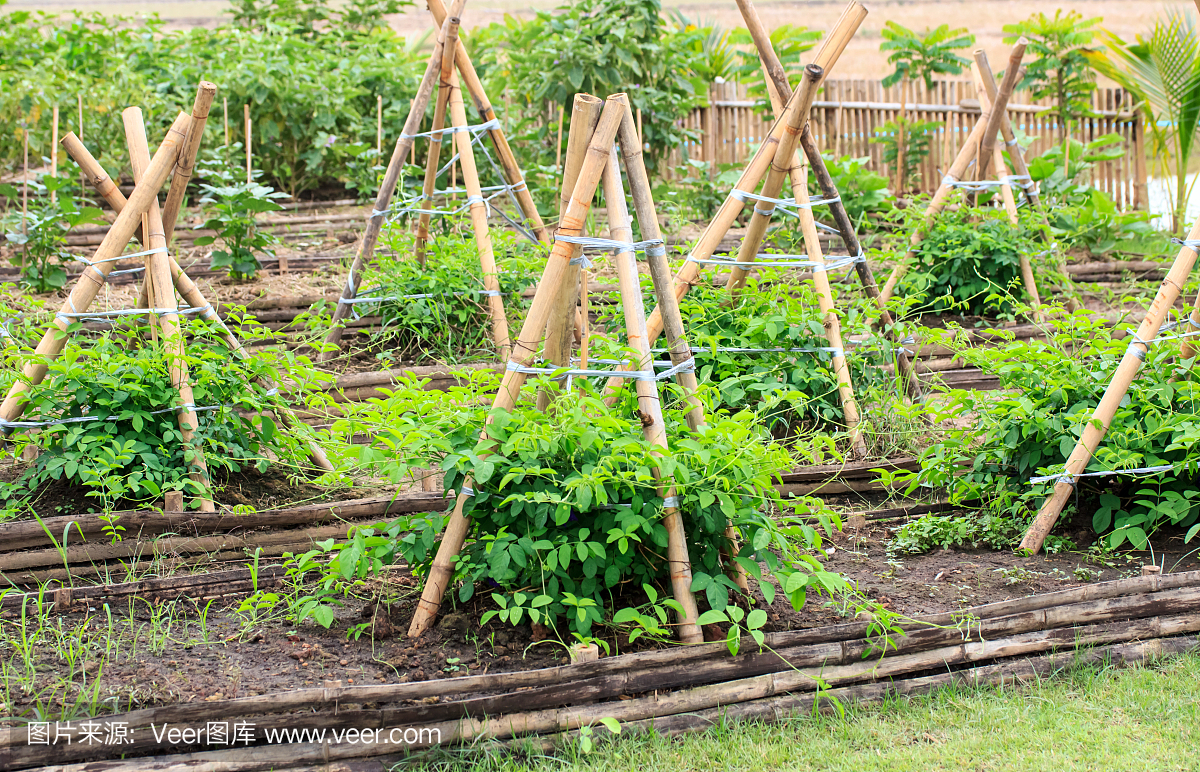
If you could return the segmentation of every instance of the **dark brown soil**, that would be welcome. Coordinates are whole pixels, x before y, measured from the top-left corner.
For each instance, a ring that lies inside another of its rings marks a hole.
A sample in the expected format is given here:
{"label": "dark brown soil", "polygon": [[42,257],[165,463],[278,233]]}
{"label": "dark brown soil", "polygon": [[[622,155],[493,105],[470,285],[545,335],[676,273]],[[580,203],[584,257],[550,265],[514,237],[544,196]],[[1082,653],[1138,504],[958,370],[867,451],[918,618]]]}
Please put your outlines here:
{"label": "dark brown soil", "polygon": [[[63,618],[64,626],[85,625],[97,639],[108,640],[109,611],[116,627],[120,654],[106,656],[99,642],[74,674],[49,646],[37,651],[40,689],[61,690],[63,681],[83,686],[82,668],[88,670],[87,684],[99,669],[102,698],[119,697],[123,710],[131,706],[221,699],[293,689],[339,680],[346,684],[393,683],[546,667],[566,663],[566,645],[575,642],[568,632],[559,640],[544,628],[523,624],[515,628],[494,619],[484,626],[477,621],[491,605],[489,593],[480,593],[468,604],[456,604],[448,594],[443,614],[433,629],[416,641],[404,638],[418,594],[418,582],[404,570],[393,570],[338,608],[333,626],[326,630],[307,620],[298,628],[283,620],[285,602],[263,610],[257,623],[237,614],[238,601],[209,609],[202,624],[200,611],[192,601],[118,603],[113,609],[95,608]],[[1026,558],[1009,552],[974,549],[939,550],[923,555],[891,556],[886,546],[899,522],[880,521],[860,530],[847,529],[827,541],[821,558],[826,567],[852,579],[867,596],[904,617],[946,611],[1139,574],[1142,563],[1157,562],[1169,573],[1200,568],[1179,535],[1159,538],[1166,553],[1124,553],[1098,561],[1084,552]],[[799,613],[781,595],[769,608],[768,631],[813,627],[846,621],[856,610],[812,596]],[[634,647],[611,635],[606,638],[613,654],[671,644],[639,641]],[[6,714],[23,715],[33,706],[19,698]],[[723,637],[724,632],[709,625],[708,638]],[[129,644],[130,630],[137,630],[138,645]]]}

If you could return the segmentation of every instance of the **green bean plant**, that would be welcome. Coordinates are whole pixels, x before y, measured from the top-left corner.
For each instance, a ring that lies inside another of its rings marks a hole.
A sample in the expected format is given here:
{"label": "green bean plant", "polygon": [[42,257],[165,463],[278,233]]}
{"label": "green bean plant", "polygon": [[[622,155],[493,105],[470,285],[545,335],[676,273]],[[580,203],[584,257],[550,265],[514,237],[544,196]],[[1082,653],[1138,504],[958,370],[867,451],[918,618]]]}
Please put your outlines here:
{"label": "green bean plant", "polygon": [[[225,172],[225,183],[219,185],[201,184],[202,197],[199,202],[212,212],[208,219],[197,227],[216,231],[216,235],[198,237],[194,243],[198,246],[210,245],[220,239],[222,248],[211,252],[211,268],[225,268],[235,281],[251,280],[262,267],[259,257],[274,257],[274,247],[281,243],[278,235],[260,228],[256,217],[262,213],[283,210],[276,200],[287,196],[269,187],[253,182],[232,182]],[[218,176],[217,172],[208,169],[207,176]]]}
{"label": "green bean plant", "polygon": [[[946,489],[954,502],[979,501],[985,511],[1017,519],[1024,527],[1053,487],[1055,479],[1033,482],[1033,478],[1057,475],[1082,434],[1129,343],[1129,325],[1109,326],[1103,319],[1082,311],[1071,313],[1059,310],[1044,324],[1047,339],[1011,339],[995,347],[975,347],[954,326],[930,340],[952,348],[955,356],[999,379],[1002,392],[951,391],[938,403],[929,403],[934,420],[959,419],[960,428],[944,430],[943,437],[921,453],[921,471],[896,473],[895,480],[907,480],[910,493],[925,485]],[[1110,549],[1127,544],[1139,550],[1164,526],[1188,528],[1189,539],[1199,531],[1200,493],[1193,482],[1200,467],[1200,392],[1192,374],[1193,360],[1179,360],[1177,344],[1165,341],[1153,346],[1086,469],[1087,473],[1169,466],[1168,472],[1079,478],[1062,523],[1078,513]]]}

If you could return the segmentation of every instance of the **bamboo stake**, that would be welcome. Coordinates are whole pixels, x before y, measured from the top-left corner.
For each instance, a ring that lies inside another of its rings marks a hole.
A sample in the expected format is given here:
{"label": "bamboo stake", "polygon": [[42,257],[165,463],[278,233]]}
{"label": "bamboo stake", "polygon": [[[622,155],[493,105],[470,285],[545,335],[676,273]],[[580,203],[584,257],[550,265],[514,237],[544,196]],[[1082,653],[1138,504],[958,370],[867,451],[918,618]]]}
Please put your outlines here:
{"label": "bamboo stake", "polygon": [[382,136],[383,132],[382,127],[383,105],[383,99],[382,95],[377,95],[377,132],[376,145],[377,157],[381,156],[382,148]]}
{"label": "bamboo stake", "polygon": [[[155,195],[151,200],[144,222],[149,250],[164,250],[148,255],[146,282],[151,289],[150,297],[154,307],[165,311],[158,318],[163,342],[167,348],[169,371],[172,386],[178,390],[180,407],[177,417],[189,477],[201,490],[196,497],[201,512],[214,512],[215,508],[211,496],[211,483],[202,448],[195,435],[198,429],[198,416],[195,410],[193,390],[189,381],[184,348],[184,338],[180,327],[177,302],[166,256],[167,241],[165,236],[161,212]],[[122,113],[131,165],[135,184],[141,180],[150,164],[150,154],[140,107],[129,107]],[[189,133],[197,133],[195,125],[189,121]]]}
{"label": "bamboo stake", "polygon": [[[471,132],[463,130],[452,135],[455,139],[462,168],[464,185],[467,192],[470,213],[492,325],[492,334],[500,361],[507,361],[511,348],[508,326],[503,300],[500,293],[499,272],[495,262],[488,223],[488,208],[483,198],[473,150]],[[467,119],[461,91],[456,74],[451,70],[449,104],[453,126],[467,127]]]}
{"label": "bamboo stake", "polygon": [[[550,233],[545,227],[504,132],[498,125],[488,131],[497,152],[497,159],[506,182],[515,196],[517,206],[529,222],[536,237],[543,243],[549,243]],[[460,43],[454,53],[455,61],[465,87],[470,94],[478,112],[485,123],[496,121],[496,115],[464,45]],[[447,14],[445,0],[428,0],[427,4],[436,25],[442,25]]]}
{"label": "bamboo stake", "polygon": [[26,241],[22,245],[22,258],[20,267],[23,273],[26,267],[28,252],[27,235],[28,237],[27,222],[28,201],[29,159],[29,134],[27,125],[22,124],[23,157],[22,192],[22,204],[21,221],[22,235],[26,237]]}
{"label": "bamboo stake", "polygon": [[[824,71],[817,65],[810,64],[805,67],[798,100],[793,100],[786,111],[786,123],[783,136],[775,148],[769,171],[763,184],[761,196],[771,198],[779,198],[784,180],[792,163],[799,135],[807,123],[810,109]],[[741,264],[756,261],[776,204],[766,202],[756,202],[744,239],[738,250],[736,261]],[[732,267],[726,287],[734,298],[744,286],[750,269]]]}
{"label": "bamboo stake", "polygon": [[[222,339],[238,359],[245,361],[252,357],[227,326],[196,284],[182,269],[173,256],[168,255],[169,267],[174,285],[180,294],[191,307],[205,309],[200,315],[205,320],[216,325]],[[118,215],[127,206],[127,200],[100,164],[77,137],[69,132],[62,140],[63,147],[81,168],[81,172],[89,179],[97,192]],[[325,471],[335,470],[320,446],[310,439],[308,443],[309,455],[315,466]],[[275,412],[285,427],[293,427],[299,423],[294,414],[280,399]],[[258,383],[266,389],[271,391],[275,386],[268,378],[259,378]],[[140,243],[146,248],[144,233],[140,232],[136,235]],[[141,307],[150,307],[143,296]]]}
{"label": "bamboo stake", "polygon": [[[570,236],[580,236],[622,115],[621,95],[614,95],[605,105],[567,208],[560,223],[559,231]],[[417,637],[427,630],[436,615],[446,588],[453,574],[453,559],[457,556],[466,537],[470,523],[464,512],[467,495],[460,490],[452,513],[449,519],[408,632],[409,637]],[[561,241],[554,244],[521,331],[514,344],[511,361],[519,365],[528,365],[534,358],[555,297],[562,291],[564,276],[574,245]],[[494,399],[493,409],[511,410],[526,378],[525,374],[507,369]],[[469,487],[473,481],[467,480],[463,487]],[[487,438],[485,429],[480,442]]]}
{"label": "bamboo stake", "polygon": [[[819,305],[825,317],[823,322],[827,343],[834,351],[832,362],[849,437],[856,457],[866,457],[867,448],[859,427],[860,418],[853,389],[852,379],[844,352],[839,319],[834,302],[827,271],[814,269],[811,274],[814,286],[818,296]],[[810,207],[804,206],[810,202],[808,191],[808,168],[793,149],[788,170],[792,185],[792,194],[798,205],[798,214],[808,260],[823,266],[824,260],[814,217]],[[777,112],[782,109],[782,100],[773,82],[768,77],[765,81],[773,107]]]}
{"label": "bamboo stake", "polygon": [[[630,191],[643,239],[648,240],[663,239],[648,174],[643,161],[643,145],[632,113],[627,106],[618,131],[618,144],[625,162]],[[672,291],[671,275],[664,246],[646,248],[646,257],[653,284],[657,304],[660,309],[672,364],[678,366],[694,358],[686,336],[678,302]],[[679,372],[676,381],[684,393],[684,399],[688,407],[686,419],[692,431],[700,431],[706,424],[703,404],[698,397],[698,382],[694,368]],[[739,552],[739,536],[736,528],[731,524],[726,527],[725,535],[729,543],[728,572],[741,589],[748,594],[749,586],[745,568],[733,558]]]}
{"label": "bamboo stake", "polygon": [[[1197,258],[1197,248],[1185,245],[1181,247],[1166,277],[1117,368],[1103,396],[1089,420],[1084,426],[1083,433],[1065,464],[1065,476],[1056,482],[1051,496],[1046,499],[1022,540],[1020,548],[1030,554],[1039,551],[1067,501],[1074,491],[1074,476],[1083,472],[1100,442],[1106,433],[1119,404],[1125,396],[1149,349],[1149,342],[1157,337],[1166,316],[1179,296]],[[1187,240],[1200,240],[1200,221],[1196,221]]]}
{"label": "bamboo stake", "polygon": [[[81,94],[77,94],[78,122],[78,135],[81,141],[82,140],[84,131],[83,114],[83,100]],[[80,182],[81,188],[81,196],[86,188],[86,182],[84,176],[81,171],[81,178]]]}
{"label": "bamboo stake", "polygon": [[[355,297],[362,280],[365,267],[372,257],[383,222],[383,213],[387,211],[405,161],[413,144],[414,137],[419,131],[426,107],[441,69],[442,55],[451,26],[457,32],[461,10],[466,0],[453,0],[450,14],[441,25],[441,30],[401,133],[397,140],[373,208],[374,214],[368,217],[365,230],[349,272],[341,298],[349,301]],[[331,327],[325,339],[325,349],[316,356],[318,361],[327,361],[335,356],[343,331],[343,321],[350,311],[351,305],[340,301],[333,311]],[[457,46],[455,51],[461,51],[463,47]]]}
{"label": "bamboo stake", "polygon": [[[225,148],[228,149],[230,142],[230,134],[228,112],[228,101],[227,97],[223,97],[223,120],[224,130]],[[80,136],[82,140],[82,132]]]}
{"label": "bamboo stake", "polygon": [[250,185],[252,181],[252,121],[250,115],[250,107],[247,102],[244,106],[245,155],[246,159],[246,184]]}
{"label": "bamboo stake", "polygon": [[[445,125],[445,119],[450,97],[453,68],[453,57],[443,55],[440,62],[438,94],[435,105],[430,143],[427,155],[427,162],[422,192],[428,209],[431,205],[432,199],[436,186],[436,179],[439,166],[441,146],[446,134],[441,132]],[[421,213],[418,219],[415,250],[419,267],[424,268],[426,263],[426,250],[429,234],[430,213]],[[451,48],[457,46],[458,27],[453,25],[447,32],[444,48]]]}
{"label": "bamboo stake", "polygon": [[[577,311],[580,318],[580,332],[585,318],[583,311],[578,311],[580,266],[568,262],[563,279],[564,291],[555,296],[546,327],[544,358],[554,366],[569,366]],[[560,222],[567,208],[603,107],[603,100],[588,94],[576,93],[572,107],[572,119],[568,130],[566,159],[561,185],[558,215]],[[543,412],[548,408],[551,394],[545,389],[538,392],[536,407]],[[582,246],[572,245],[570,260],[577,260],[582,253]],[[565,377],[557,382],[565,382]]]}
{"label": "bamboo stake", "polygon": [[561,171],[562,147],[562,136],[565,113],[565,104],[560,106],[559,116],[556,139],[556,156],[555,171]]}
{"label": "bamboo stake", "polygon": [[996,138],[1007,115],[1006,108],[1020,76],[1022,59],[1029,41],[1021,36],[1013,47],[1004,76],[999,86],[996,97],[992,99],[993,104],[989,118],[981,143],[977,166],[977,178],[981,180],[987,179],[986,175],[992,161],[993,149],[996,145]]}
{"label": "bamboo stake", "polygon": [[[1018,143],[1008,114],[1005,110],[1000,126],[1001,134],[1009,151],[1009,157],[1014,174],[1020,177],[1029,177],[1029,170],[1024,157],[1024,152]],[[974,54],[975,62],[979,67],[984,86],[990,101],[994,101],[998,92],[997,85],[988,60],[986,53],[983,49],[977,49]],[[1031,179],[1026,181],[1026,185],[1023,189],[1030,203],[1035,207],[1039,205],[1039,194]],[[948,120],[951,114],[947,114]]]}
{"label": "bamboo stake", "polygon": [[[1001,182],[1000,189],[1001,198],[1009,220],[1014,227],[1019,227],[1019,217],[1013,191],[1010,185],[1004,181],[1006,171],[1001,146],[994,143],[992,152],[996,171],[996,179]],[[1041,321],[1043,316],[1040,310],[1041,303],[1029,256],[1023,253],[1018,256],[1023,285],[1035,310],[1035,320]],[[971,67],[981,107],[991,108],[991,100],[986,87],[986,77],[978,61],[978,51],[976,61]]]}
{"label": "bamboo stake", "polygon": [[[172,168],[190,122],[190,116],[181,112],[156,153],[141,182],[136,185],[125,210],[118,215],[92,259],[96,264],[85,269],[60,309],[59,314],[86,312],[115,264],[107,261],[120,255],[136,231],[143,212],[147,210]],[[41,382],[48,369],[48,361],[57,357],[63,349],[71,317],[57,316],[35,350],[36,359],[25,364],[22,377],[12,384],[0,409],[0,419],[12,421],[23,412],[25,406],[23,396],[33,385]]]}
{"label": "bamboo stake", "polygon": [[[50,176],[54,178],[58,178],[58,145],[59,123],[59,108],[56,104],[52,109],[52,128],[51,157],[51,163]],[[57,202],[57,192],[52,190],[50,193],[50,199],[51,203]]]}
{"label": "bamboo stake", "polygon": [[191,113],[192,121],[187,138],[176,165],[162,211],[165,237],[169,245],[172,239],[175,226],[190,181],[208,117],[217,89],[216,85],[203,80],[198,87]]}
{"label": "bamboo stake", "polygon": [[[691,591],[692,575],[685,528],[678,504],[678,492],[673,482],[663,482],[660,468],[652,470],[660,483],[659,493],[664,499],[663,523],[668,535],[668,567],[673,593],[682,610],[678,617],[678,636],[683,643],[703,643],[703,634],[696,622],[699,614],[695,599]],[[614,257],[626,327],[628,344],[638,355],[638,370],[653,373],[653,356],[646,333],[644,308],[635,255],[632,250],[618,252]],[[602,179],[611,237],[615,241],[633,242],[633,235],[621,178],[617,149],[610,144],[610,154]],[[635,385],[644,440],[652,446],[667,451],[666,429],[656,381],[636,380]]]}

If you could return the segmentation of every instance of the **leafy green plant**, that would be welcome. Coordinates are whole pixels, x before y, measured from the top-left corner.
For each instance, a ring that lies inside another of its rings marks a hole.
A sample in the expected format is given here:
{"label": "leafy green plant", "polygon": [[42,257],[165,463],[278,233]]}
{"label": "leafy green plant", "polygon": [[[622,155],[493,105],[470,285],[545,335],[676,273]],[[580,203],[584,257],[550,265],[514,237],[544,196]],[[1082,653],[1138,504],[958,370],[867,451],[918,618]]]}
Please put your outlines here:
{"label": "leafy green plant", "polygon": [[[905,117],[898,117],[894,120],[885,122],[877,129],[876,134],[870,141],[883,146],[882,161],[886,168],[893,168],[899,161],[903,151],[904,172],[901,178],[911,180],[917,177],[920,165],[930,152],[930,142],[942,127],[941,123],[934,121],[919,121],[911,122]],[[903,149],[900,145],[903,136]]]}
{"label": "leafy green plant", "polygon": [[[82,205],[65,191],[71,184],[67,178],[45,175],[38,182],[30,181],[30,205],[24,218],[19,207],[13,206],[3,217],[5,239],[16,248],[9,260],[20,268],[21,285],[42,294],[65,286],[67,276],[65,263],[74,259],[67,250],[67,233],[78,226],[102,221],[100,209]],[[20,200],[20,193],[16,186],[0,183],[0,195],[6,196],[15,203]]]}
{"label": "leafy green plant", "polygon": [[884,88],[901,83],[901,109],[895,127],[897,132],[895,141],[897,149],[895,190],[898,194],[905,190],[905,180],[909,165],[906,159],[907,149],[906,131],[907,89],[908,82],[914,79],[922,79],[930,91],[935,75],[960,74],[971,62],[954,52],[972,46],[976,38],[965,28],[951,29],[946,23],[920,34],[889,20],[880,33],[885,40],[880,46],[881,51],[889,52],[887,62],[896,68],[882,80]]}
{"label": "leafy green plant", "polygon": [[194,244],[201,246],[212,244],[219,238],[223,249],[212,251],[211,266],[215,268],[226,268],[233,280],[249,280],[261,269],[260,256],[274,257],[273,247],[281,242],[272,232],[259,229],[256,216],[265,212],[282,210],[281,206],[274,200],[286,196],[272,188],[254,183],[215,185],[201,184],[204,195],[200,201],[213,211],[208,220],[199,227],[217,231],[216,236],[203,236],[196,239]]}
{"label": "leafy green plant", "polygon": [[1014,300],[1023,296],[1024,291],[1020,279],[1020,254],[1034,256],[1044,251],[1045,247],[1033,239],[1027,231],[1011,224],[1002,210],[970,209],[965,207],[955,212],[943,212],[916,251],[917,265],[904,277],[908,295],[922,295],[925,302],[917,308],[923,311],[941,312],[948,311],[977,315],[990,313],[1013,314],[1017,309]]}
{"label": "leafy green plant", "polygon": [[[789,24],[775,26],[769,33],[771,46],[788,76],[789,83],[795,84],[800,81],[804,64],[801,60],[802,54],[812,49],[823,36],[823,32]],[[730,42],[741,47],[737,52],[740,62],[733,72],[737,82],[747,84],[747,95],[756,100],[756,110],[762,115],[774,117],[774,110],[767,93],[759,56],[748,30],[739,27],[730,34]]]}
{"label": "leafy green plant", "polygon": [[[1026,522],[1055,483],[1053,479],[1032,484],[1031,477],[1060,474],[1129,343],[1126,327],[1111,328],[1102,320],[1085,312],[1059,312],[1046,323],[1047,340],[1010,340],[993,348],[976,347],[952,331],[937,339],[959,358],[999,379],[1003,397],[952,390],[943,409],[932,414],[935,420],[972,415],[968,428],[952,430],[922,453],[922,471],[899,476],[909,479],[909,492],[924,484],[948,489],[954,501],[979,501],[990,511]],[[1172,470],[1148,476],[1120,474],[1079,478],[1069,507],[1086,516],[1109,549],[1127,543],[1141,550],[1156,530],[1166,525],[1192,527],[1200,513],[1200,495],[1192,481],[1200,464],[1195,439],[1200,431],[1198,386],[1173,363],[1176,347],[1153,346],[1138,377],[1117,409],[1107,433],[1085,471],[1130,470],[1169,464]]]}
{"label": "leafy green plant", "polygon": [[[891,205],[887,178],[868,168],[872,160],[867,156],[856,158],[845,156],[836,159],[830,152],[823,155],[828,170],[842,199],[848,214],[856,224],[861,226],[868,217],[876,216],[890,209]],[[815,179],[810,178],[809,189],[812,196],[816,197],[820,195],[820,190]]]}
{"label": "leafy green plant", "polygon": [[[187,450],[179,432],[174,407],[180,398],[169,377],[170,358],[159,346],[131,346],[109,332],[81,345],[70,344],[59,358],[49,363],[46,378],[30,389],[26,417],[32,421],[56,421],[25,440],[38,443],[42,451],[21,482],[27,492],[51,480],[86,486],[108,511],[121,502],[142,502],[160,498],[165,490],[200,492],[184,470]],[[231,361],[227,347],[201,322],[188,325],[193,337],[189,342],[186,357],[195,403],[200,406],[198,440],[212,474],[237,472],[246,467],[265,467],[268,450],[285,463],[304,459],[303,439],[293,432],[279,432],[269,415],[274,402],[261,386],[251,385],[267,366],[261,360]],[[9,351],[11,370],[23,362],[28,355]]]}
{"label": "leafy green plant", "polygon": [[1186,205],[1195,182],[1186,184],[1188,165],[1200,128],[1200,44],[1192,17],[1184,12],[1170,11],[1165,19],[1159,19],[1147,40],[1139,35],[1136,44],[1127,44],[1111,32],[1101,34],[1108,52],[1096,52],[1087,58],[1101,73],[1111,78],[1134,95],[1153,139],[1152,152],[1165,178],[1174,177],[1174,201],[1172,205],[1172,230],[1181,236],[1186,226]]}
{"label": "leafy green plant", "polygon": [[1078,12],[1057,10],[1052,18],[1040,12],[1021,22],[1003,26],[1005,44],[1011,45],[1024,36],[1029,42],[1027,51],[1036,58],[1026,64],[1018,89],[1030,89],[1035,100],[1050,97],[1055,101],[1054,111],[1059,117],[1060,139],[1066,137],[1072,120],[1091,113],[1091,96],[1096,87],[1094,74],[1089,63],[1090,45],[1094,40],[1101,18],[1084,19]]}

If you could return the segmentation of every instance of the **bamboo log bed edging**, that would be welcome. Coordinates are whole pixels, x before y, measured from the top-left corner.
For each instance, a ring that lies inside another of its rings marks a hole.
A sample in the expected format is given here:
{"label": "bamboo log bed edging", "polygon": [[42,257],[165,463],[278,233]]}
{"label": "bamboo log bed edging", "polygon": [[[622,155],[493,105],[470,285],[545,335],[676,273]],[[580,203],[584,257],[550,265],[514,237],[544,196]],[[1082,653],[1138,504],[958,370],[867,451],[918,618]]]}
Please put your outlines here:
{"label": "bamboo log bed edging", "polygon": [[[1195,650],[1200,644],[1198,636],[1181,636],[1096,647],[1085,651],[1047,654],[939,674],[885,682],[835,688],[816,696],[804,694],[759,699],[695,712],[628,722],[621,727],[624,734],[652,732],[668,737],[706,729],[727,721],[778,721],[790,715],[814,712],[832,713],[837,705],[869,705],[894,696],[917,695],[960,684],[974,687],[1020,683],[1028,679],[1046,678],[1067,667],[1099,663],[1121,666],[1137,664]],[[379,752],[369,757],[328,758],[310,753],[315,747],[290,745],[178,754],[137,759],[39,767],[38,772],[107,772],[114,769],[135,772],[164,772],[186,769],[190,772],[255,772],[273,770],[292,772],[386,772],[401,762],[414,762],[426,754],[422,751],[402,753]],[[550,753],[564,741],[577,738],[578,730],[550,737],[530,738],[500,741],[499,747],[533,748]]]}
{"label": "bamboo log bed edging", "polygon": [[[777,671],[791,668],[772,654],[753,652],[729,658],[724,641],[606,657],[593,662],[527,671],[479,675],[413,683],[304,689],[205,703],[149,708],[96,720],[123,721],[133,727],[155,722],[211,720],[234,715],[258,715],[349,704],[386,703],[478,694],[500,693],[574,683],[621,673],[671,670],[696,679],[698,663],[714,660],[726,662],[725,669],[745,667],[744,663],[761,666],[770,658]],[[906,632],[893,651],[911,651],[914,646],[932,647],[992,634],[1027,632],[1067,624],[1074,614],[1090,622],[1107,621],[1140,606],[1144,611],[1196,609],[1200,592],[1200,571],[1117,580],[917,618],[901,627]],[[867,620],[824,627],[767,634],[764,645],[776,651],[790,651],[797,662],[808,646],[806,663],[821,663],[834,654],[849,661],[860,657],[864,650],[879,639],[867,640],[874,626]],[[23,744],[23,737],[0,738],[0,748]],[[1177,605],[1154,606],[1159,597],[1170,599]],[[743,649],[750,652],[756,644],[746,638]]]}
{"label": "bamboo log bed edging", "polygon": [[[503,738],[521,734],[569,731],[609,716],[635,727],[670,716],[723,709],[732,704],[774,710],[811,699],[817,674],[833,686],[873,682],[1015,657],[1194,632],[1200,628],[1200,573],[1106,583],[966,610],[973,623],[961,626],[918,629],[899,641],[894,653],[864,660],[862,654],[873,642],[846,636],[849,627],[859,636],[866,632],[864,623],[771,635],[771,646],[783,638],[819,640],[805,648],[786,652],[790,665],[765,652],[732,658],[722,654],[723,643],[620,656],[586,664],[542,670],[397,685],[309,689],[200,705],[167,706],[96,719],[102,725],[117,721],[134,729],[150,722],[192,723],[336,705],[335,715],[283,716],[255,727],[278,726],[374,727],[407,726],[441,730],[441,742]],[[25,729],[9,729],[0,746],[11,749],[13,768],[91,758],[90,770],[111,768],[95,759],[95,749],[56,746],[52,749],[25,746]],[[286,751],[289,763],[386,754],[388,745],[320,746],[294,745],[242,750],[242,754],[256,759]],[[484,698],[374,710],[346,710],[346,704],[395,702],[437,695],[476,694],[485,689],[503,693]],[[1177,651],[1195,647],[1195,638],[1152,646],[1152,651]],[[227,750],[188,754],[194,761],[232,759]],[[673,672],[680,683],[705,683],[697,687],[663,694]],[[650,692],[648,696],[584,705],[578,702]],[[546,675],[561,676],[542,688],[512,693],[515,689],[539,685]],[[1056,607],[1055,601],[1077,600],[1092,594],[1100,599]],[[772,671],[746,675],[770,658]],[[954,615],[937,615],[938,624],[954,624]],[[449,711],[454,720],[429,723]],[[1184,582],[1177,590],[1164,589],[1162,584]],[[140,748],[125,746],[116,750],[136,753]]]}

